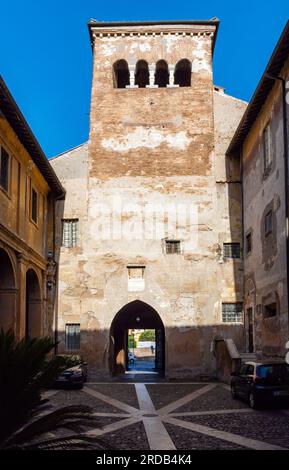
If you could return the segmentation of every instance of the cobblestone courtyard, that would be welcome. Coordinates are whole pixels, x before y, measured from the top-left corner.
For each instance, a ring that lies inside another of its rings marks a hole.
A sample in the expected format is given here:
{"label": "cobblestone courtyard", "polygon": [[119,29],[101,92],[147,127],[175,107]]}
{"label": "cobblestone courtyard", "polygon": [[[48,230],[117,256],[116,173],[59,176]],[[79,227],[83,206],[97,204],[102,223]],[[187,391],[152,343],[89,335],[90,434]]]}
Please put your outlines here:
{"label": "cobblestone courtyard", "polygon": [[201,449],[245,449],[272,450],[289,449],[289,409],[275,409],[251,410],[246,403],[231,398],[229,387],[223,384],[209,383],[94,383],[87,383],[82,390],[53,390],[46,392],[46,396],[54,406],[85,404],[93,409],[98,427],[85,431],[88,435],[102,438],[116,450],[150,450]]}

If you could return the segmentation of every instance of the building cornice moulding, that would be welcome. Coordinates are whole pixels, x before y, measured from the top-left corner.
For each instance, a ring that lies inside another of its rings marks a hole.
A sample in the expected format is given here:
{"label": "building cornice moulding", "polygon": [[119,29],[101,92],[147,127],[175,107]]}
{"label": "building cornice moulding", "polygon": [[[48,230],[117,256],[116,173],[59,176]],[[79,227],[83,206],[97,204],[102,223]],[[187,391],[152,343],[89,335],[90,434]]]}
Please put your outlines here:
{"label": "building cornice moulding", "polygon": [[183,25],[173,27],[172,26],[152,27],[135,26],[133,27],[111,27],[105,28],[91,27],[92,36],[93,38],[120,37],[138,37],[145,36],[143,37],[166,36],[187,36],[210,37],[215,36],[216,26],[204,25],[191,26]]}

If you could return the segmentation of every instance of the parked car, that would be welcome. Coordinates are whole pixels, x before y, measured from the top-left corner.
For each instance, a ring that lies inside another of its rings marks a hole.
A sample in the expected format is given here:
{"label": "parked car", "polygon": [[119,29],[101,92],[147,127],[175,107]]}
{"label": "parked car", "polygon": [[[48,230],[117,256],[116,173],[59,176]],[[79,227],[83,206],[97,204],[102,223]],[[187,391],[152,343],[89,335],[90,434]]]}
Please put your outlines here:
{"label": "parked car", "polygon": [[248,362],[241,366],[238,372],[232,372],[231,389],[232,397],[235,398],[239,397],[248,400],[251,408],[256,408],[261,404],[268,402],[272,403],[283,400],[289,403],[289,364],[281,362],[262,363]]}
{"label": "parked car", "polygon": [[128,353],[128,363],[134,363],[136,359],[135,355],[130,351]]}
{"label": "parked car", "polygon": [[61,355],[66,361],[68,366],[57,378],[54,383],[54,386],[59,387],[66,387],[68,386],[81,388],[87,379],[87,364],[80,355]]}

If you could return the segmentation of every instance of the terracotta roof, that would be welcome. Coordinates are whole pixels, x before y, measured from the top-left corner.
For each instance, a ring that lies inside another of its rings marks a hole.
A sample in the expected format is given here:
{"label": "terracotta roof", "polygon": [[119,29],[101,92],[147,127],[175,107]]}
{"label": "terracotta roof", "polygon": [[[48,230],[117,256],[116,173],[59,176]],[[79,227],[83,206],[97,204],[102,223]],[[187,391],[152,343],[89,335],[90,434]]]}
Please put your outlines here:
{"label": "terracotta roof", "polygon": [[28,124],[7,87],[2,77],[0,75],[0,110],[7,120],[8,122],[27,151],[35,164],[47,182],[54,195],[59,198],[64,197],[65,191],[39,144]]}
{"label": "terracotta roof", "polygon": [[270,59],[267,66],[255,91],[236,131],[226,153],[229,155],[239,152],[244,141],[260,112],[267,98],[275,84],[275,81],[267,75],[275,77],[279,75],[286,61],[289,57],[289,21],[288,21],[282,33]]}

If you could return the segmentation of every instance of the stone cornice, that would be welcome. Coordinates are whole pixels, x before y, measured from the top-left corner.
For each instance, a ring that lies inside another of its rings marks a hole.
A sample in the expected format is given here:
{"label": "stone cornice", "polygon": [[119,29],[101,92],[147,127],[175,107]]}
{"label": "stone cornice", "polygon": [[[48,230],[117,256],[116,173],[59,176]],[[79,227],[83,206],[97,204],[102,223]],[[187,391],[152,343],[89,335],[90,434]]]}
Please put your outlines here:
{"label": "stone cornice", "polygon": [[93,39],[94,38],[111,37],[134,37],[149,36],[183,36],[214,37],[216,30],[216,25],[168,25],[146,26],[124,26],[104,27],[90,26]]}
{"label": "stone cornice", "polygon": [[0,241],[4,242],[7,245],[11,248],[16,251],[19,256],[25,258],[23,259],[31,261],[41,269],[46,269],[47,262],[45,258],[38,253],[32,248],[22,239],[16,234],[12,232],[4,225],[0,221]]}

